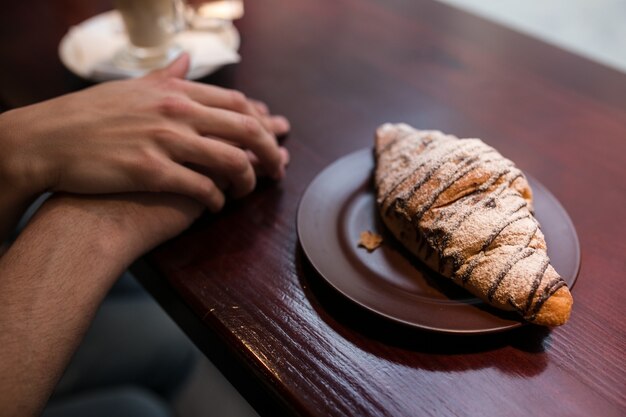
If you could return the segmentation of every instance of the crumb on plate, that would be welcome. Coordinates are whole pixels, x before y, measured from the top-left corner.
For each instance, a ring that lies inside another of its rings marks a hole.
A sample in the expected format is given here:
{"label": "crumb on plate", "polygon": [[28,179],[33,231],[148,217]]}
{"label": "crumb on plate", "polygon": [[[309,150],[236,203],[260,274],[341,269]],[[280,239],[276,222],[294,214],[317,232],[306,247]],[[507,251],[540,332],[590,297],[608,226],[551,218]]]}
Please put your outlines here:
{"label": "crumb on plate", "polygon": [[363,247],[369,251],[367,252],[371,252],[376,249],[382,244],[383,240],[382,236],[376,233],[369,231],[363,231],[360,235],[360,239],[358,243],[358,247]]}

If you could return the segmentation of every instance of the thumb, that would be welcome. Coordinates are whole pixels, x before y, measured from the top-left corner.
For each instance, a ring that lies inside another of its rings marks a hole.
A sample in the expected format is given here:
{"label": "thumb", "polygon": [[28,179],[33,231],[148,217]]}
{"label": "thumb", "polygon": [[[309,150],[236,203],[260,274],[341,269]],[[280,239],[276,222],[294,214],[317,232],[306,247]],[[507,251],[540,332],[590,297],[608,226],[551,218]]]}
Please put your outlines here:
{"label": "thumb", "polygon": [[190,63],[190,57],[187,52],[183,52],[174,60],[165,67],[154,71],[148,74],[148,77],[153,78],[165,78],[172,77],[181,79],[185,79],[187,73],[189,69]]}

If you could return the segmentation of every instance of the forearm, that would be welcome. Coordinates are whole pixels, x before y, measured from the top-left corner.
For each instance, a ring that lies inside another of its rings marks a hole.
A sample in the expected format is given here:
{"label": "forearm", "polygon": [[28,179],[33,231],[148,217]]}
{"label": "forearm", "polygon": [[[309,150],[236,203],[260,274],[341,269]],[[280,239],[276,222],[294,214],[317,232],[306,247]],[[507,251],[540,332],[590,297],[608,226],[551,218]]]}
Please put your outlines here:
{"label": "forearm", "polygon": [[124,243],[119,241],[114,229],[105,237],[99,221],[78,211],[69,216],[59,207],[41,216],[36,216],[0,261],[0,408],[5,416],[25,416],[38,415],[86,330],[98,306],[111,285],[132,259],[124,253]]}
{"label": "forearm", "polygon": [[162,193],[82,197],[69,195],[53,197],[44,204],[0,261],[0,409],[4,416],[31,416],[40,411],[87,328],[99,304],[114,281],[133,260],[156,245],[176,235],[189,226],[202,213],[202,206],[188,198]]}

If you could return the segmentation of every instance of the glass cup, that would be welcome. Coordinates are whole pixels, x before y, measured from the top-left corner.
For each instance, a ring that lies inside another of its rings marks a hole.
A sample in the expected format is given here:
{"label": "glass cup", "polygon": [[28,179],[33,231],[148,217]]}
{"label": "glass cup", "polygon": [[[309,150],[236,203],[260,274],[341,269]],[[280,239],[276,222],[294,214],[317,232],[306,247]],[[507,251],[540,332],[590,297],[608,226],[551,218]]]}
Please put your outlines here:
{"label": "glass cup", "polygon": [[147,70],[164,66],[179,54],[183,50],[172,41],[176,34],[185,28],[185,0],[115,0],[115,7],[121,14],[128,37],[129,42],[114,58],[114,64],[122,68]]}

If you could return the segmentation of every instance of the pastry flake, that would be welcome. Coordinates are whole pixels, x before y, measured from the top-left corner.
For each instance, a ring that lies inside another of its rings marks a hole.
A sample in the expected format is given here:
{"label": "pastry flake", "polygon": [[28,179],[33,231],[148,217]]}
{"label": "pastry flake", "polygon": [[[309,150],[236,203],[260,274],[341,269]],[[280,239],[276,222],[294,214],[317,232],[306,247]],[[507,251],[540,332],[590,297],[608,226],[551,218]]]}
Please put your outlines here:
{"label": "pastry flake", "polygon": [[373,232],[369,231],[364,231],[360,233],[360,239],[357,246],[367,249],[368,252],[372,252],[378,248],[382,244],[383,240],[382,236]]}

